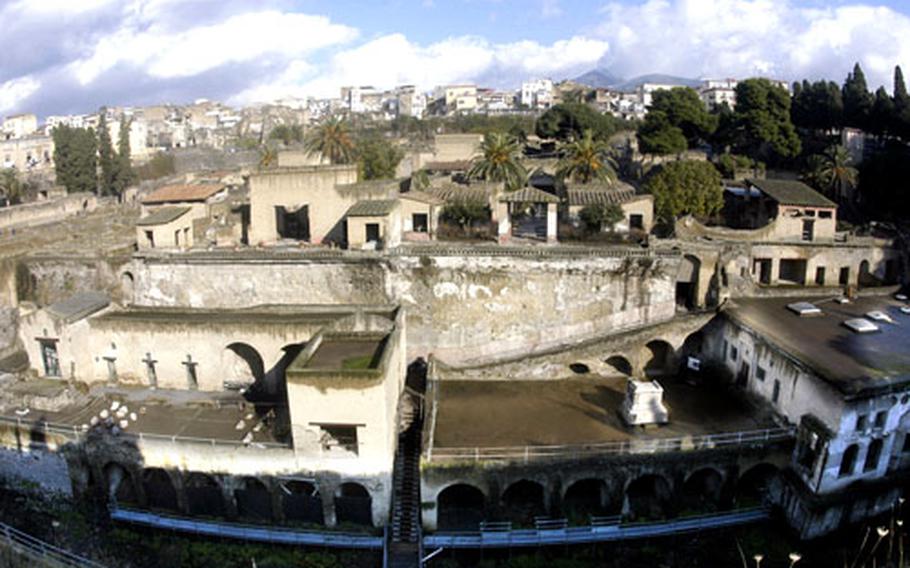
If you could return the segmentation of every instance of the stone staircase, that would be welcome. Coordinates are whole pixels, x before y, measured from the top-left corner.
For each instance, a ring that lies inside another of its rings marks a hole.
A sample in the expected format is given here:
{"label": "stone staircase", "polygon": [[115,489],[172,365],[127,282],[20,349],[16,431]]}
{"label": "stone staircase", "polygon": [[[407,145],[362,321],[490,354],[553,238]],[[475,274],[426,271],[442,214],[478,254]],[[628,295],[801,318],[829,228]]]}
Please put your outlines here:
{"label": "stone staircase", "polygon": [[420,458],[422,422],[420,395],[415,392],[406,390],[399,408],[399,436],[393,475],[393,499],[391,513],[388,547],[388,567],[393,568],[408,568],[419,567],[421,555],[419,462]]}

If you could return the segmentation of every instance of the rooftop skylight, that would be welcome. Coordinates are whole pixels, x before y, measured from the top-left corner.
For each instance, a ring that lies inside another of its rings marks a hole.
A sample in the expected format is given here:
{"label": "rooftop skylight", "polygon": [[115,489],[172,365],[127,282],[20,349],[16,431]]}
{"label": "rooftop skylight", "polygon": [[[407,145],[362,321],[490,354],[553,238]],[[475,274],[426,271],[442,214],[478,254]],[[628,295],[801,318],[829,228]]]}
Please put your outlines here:
{"label": "rooftop skylight", "polygon": [[894,323],[893,318],[887,314],[878,310],[874,310],[876,311],[871,311],[866,314],[866,317],[877,322]]}
{"label": "rooftop skylight", "polygon": [[856,318],[845,321],[844,325],[856,333],[870,333],[879,331],[879,327],[875,324],[863,318]]}
{"label": "rooftop skylight", "polygon": [[822,313],[821,309],[809,302],[798,302],[787,305],[787,308],[801,317],[821,315]]}

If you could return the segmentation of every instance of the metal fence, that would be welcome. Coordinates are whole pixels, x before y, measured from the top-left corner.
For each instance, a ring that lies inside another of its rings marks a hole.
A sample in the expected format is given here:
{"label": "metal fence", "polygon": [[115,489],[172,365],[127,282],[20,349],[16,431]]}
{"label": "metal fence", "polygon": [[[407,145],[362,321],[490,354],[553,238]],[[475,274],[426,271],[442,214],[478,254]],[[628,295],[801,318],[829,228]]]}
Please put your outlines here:
{"label": "metal fence", "polygon": [[0,523],[0,536],[3,540],[3,545],[14,552],[33,561],[35,566],[85,568],[105,568],[102,565],[59,548],[33,537],[6,524]]}
{"label": "metal fence", "polygon": [[588,526],[568,526],[566,519],[536,519],[534,529],[511,529],[511,523],[483,523],[478,531],[466,532],[438,532],[423,539],[426,548],[461,548],[465,549],[527,547],[566,544],[577,544],[659,537],[674,534],[682,534],[759,522],[770,518],[770,508],[756,507],[725,512],[660,521],[633,523],[623,523],[620,517],[593,518]]}
{"label": "metal fence", "polygon": [[379,550],[383,548],[383,537],[366,534],[331,531],[319,531],[299,530],[266,526],[193,519],[117,507],[110,510],[112,520],[162,529],[207,536],[279,544],[360,549]]}
{"label": "metal fence", "polygon": [[[169,435],[139,432],[131,432],[121,431],[119,435],[124,438],[142,441],[155,441],[185,444],[197,444],[215,447],[253,447],[263,449],[290,449],[292,445],[272,442],[255,442],[245,443],[240,440],[235,440]],[[58,436],[68,441],[77,441],[88,433],[78,426],[54,423],[42,420],[29,421],[20,417],[14,417],[0,416],[0,423],[16,428],[19,432],[30,435],[34,444],[36,437]]]}
{"label": "metal fence", "polygon": [[576,459],[596,457],[663,453],[760,446],[793,439],[795,435],[795,427],[782,427],[748,431],[692,436],[665,438],[650,437],[609,442],[575,445],[547,445],[504,447],[479,447],[429,448],[426,454],[427,461],[503,461],[527,463],[533,461],[563,459]]}

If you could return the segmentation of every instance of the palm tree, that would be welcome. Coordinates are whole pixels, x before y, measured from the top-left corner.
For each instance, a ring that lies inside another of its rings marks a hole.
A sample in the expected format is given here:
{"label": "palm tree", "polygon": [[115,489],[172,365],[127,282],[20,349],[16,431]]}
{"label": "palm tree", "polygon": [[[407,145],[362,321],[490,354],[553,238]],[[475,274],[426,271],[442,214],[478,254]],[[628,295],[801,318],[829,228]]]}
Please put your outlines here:
{"label": "palm tree", "polygon": [[259,162],[259,167],[264,168],[270,168],[277,164],[278,154],[277,150],[272,146],[268,144],[265,144],[260,147],[259,154],[260,157]]}
{"label": "palm tree", "polygon": [[504,182],[506,190],[510,191],[518,189],[525,185],[528,175],[527,171],[521,162],[522,149],[520,144],[514,137],[498,132],[490,132],[484,136],[483,141],[478,148],[479,155],[472,160],[472,166],[468,174],[470,178],[499,182]]}
{"label": "palm tree", "polygon": [[809,171],[804,177],[809,182],[839,201],[845,201],[857,184],[858,178],[858,170],[850,165],[850,155],[844,146],[836,145],[831,147],[820,155],[814,155],[809,158]]}
{"label": "palm tree", "polygon": [[320,154],[329,159],[332,164],[344,164],[351,163],[354,158],[354,150],[355,146],[346,122],[339,118],[330,118],[322,124],[314,129],[306,138],[304,144],[306,151],[312,155]]}
{"label": "palm tree", "polygon": [[610,183],[616,180],[617,163],[607,154],[609,149],[606,143],[594,139],[592,131],[586,130],[582,138],[566,144],[563,148],[563,156],[557,166],[556,175],[561,179],[572,179],[580,183],[588,183],[595,180]]}

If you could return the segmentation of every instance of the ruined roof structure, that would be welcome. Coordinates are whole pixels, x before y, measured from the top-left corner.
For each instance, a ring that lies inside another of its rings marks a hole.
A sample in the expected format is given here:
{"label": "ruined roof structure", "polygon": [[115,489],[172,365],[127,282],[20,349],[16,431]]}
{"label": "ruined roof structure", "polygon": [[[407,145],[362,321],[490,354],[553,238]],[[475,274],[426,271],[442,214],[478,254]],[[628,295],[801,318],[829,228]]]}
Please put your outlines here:
{"label": "ruined roof structure", "polygon": [[618,184],[613,187],[599,186],[589,186],[581,185],[567,188],[568,201],[570,206],[605,205],[626,203],[636,197],[635,189],[631,185],[625,184]]}
{"label": "ruined roof structure", "polygon": [[139,226],[149,226],[169,223],[178,219],[191,210],[190,207],[164,207],[155,211],[146,217],[140,219],[135,223]]}
{"label": "ruined roof structure", "polygon": [[416,190],[412,190],[405,193],[400,194],[399,198],[433,205],[439,205],[444,203],[444,201],[426,192]]}
{"label": "ruined roof structure", "polygon": [[189,184],[171,185],[159,188],[141,200],[145,204],[156,204],[195,201],[204,201],[223,190],[225,186],[219,183],[215,184],[208,183],[204,184]]}
{"label": "ruined roof structure", "polygon": [[[725,310],[726,316],[757,333],[848,396],[877,392],[910,381],[910,316],[900,313],[899,304],[887,297],[865,297],[843,304],[815,299],[804,299],[821,308],[821,314],[807,317],[793,313],[786,307],[801,300],[799,298],[737,299],[732,307]],[[865,319],[868,313],[878,310],[890,315],[895,323],[878,323],[879,332],[858,335],[843,324],[855,318]]]}
{"label": "ruined roof structure", "polygon": [[757,188],[780,205],[788,205],[829,208],[838,207],[835,203],[801,182],[793,180],[756,180],[748,179],[746,183]]}
{"label": "ruined roof structure", "polygon": [[397,200],[363,200],[356,203],[348,210],[346,216],[351,217],[370,217],[385,216],[391,213],[397,204]]}
{"label": "ruined roof structure", "polygon": [[80,320],[105,308],[110,304],[110,299],[106,293],[93,291],[91,292],[82,292],[48,306],[47,311],[55,317],[62,320],[67,323],[71,323]]}
{"label": "ruined roof structure", "polygon": [[499,202],[516,203],[559,203],[560,199],[554,195],[532,187],[526,187],[518,190],[506,193],[499,197]]}

